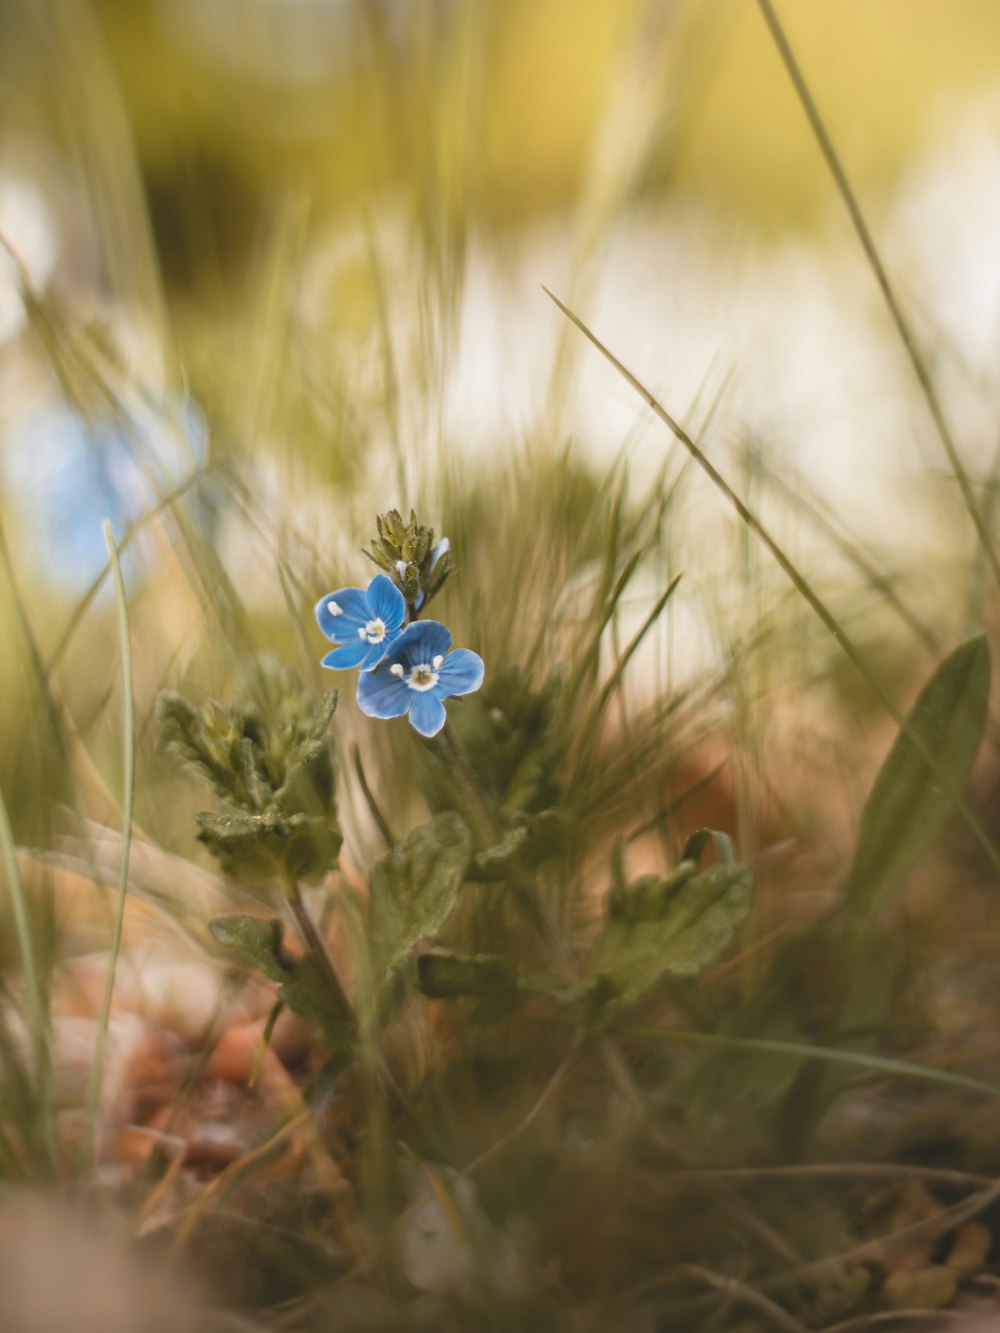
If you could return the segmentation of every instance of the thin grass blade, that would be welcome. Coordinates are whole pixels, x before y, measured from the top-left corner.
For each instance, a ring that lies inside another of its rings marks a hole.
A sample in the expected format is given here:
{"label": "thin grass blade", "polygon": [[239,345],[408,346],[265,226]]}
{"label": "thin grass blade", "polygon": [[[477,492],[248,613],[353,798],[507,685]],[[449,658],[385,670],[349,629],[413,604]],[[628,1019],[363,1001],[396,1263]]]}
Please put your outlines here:
{"label": "thin grass blade", "polygon": [[654,396],[595,335],[585,323],[550,291],[543,286],[543,290],[646,403],[687,450],[732,506],[740,518],[765,546],[785,574],[844,652],[848,659],[872,688],[887,712],[910,739],[916,752],[937,779],[995,870],[1000,874],[1000,850],[981,824],[921,736],[915,732],[889,689],[869,664],[844,627],[753,511],[744,503],[691,437]]}
{"label": "thin grass blade", "polygon": [[134,806],[135,778],[135,714],[132,661],[127,600],[119,555],[110,523],[105,521],[104,534],[113,571],[118,615],[119,640],[123,679],[123,823],[119,882],[111,948],[88,1092],[88,1122],[91,1151],[96,1156],[97,1118],[103,1072],[103,1063],[122,936],[127,890]]}

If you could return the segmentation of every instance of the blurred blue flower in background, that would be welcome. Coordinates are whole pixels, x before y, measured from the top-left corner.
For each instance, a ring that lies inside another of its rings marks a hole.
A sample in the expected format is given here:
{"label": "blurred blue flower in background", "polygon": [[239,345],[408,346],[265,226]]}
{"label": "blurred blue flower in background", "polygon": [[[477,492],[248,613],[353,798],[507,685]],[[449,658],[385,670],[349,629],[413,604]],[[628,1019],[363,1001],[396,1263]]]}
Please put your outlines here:
{"label": "blurred blue flower in background", "polygon": [[451,633],[443,624],[434,621],[420,621],[409,625],[392,644],[382,663],[373,672],[360,676],[356,701],[367,716],[385,719],[408,715],[411,725],[425,737],[432,737],[442,729],[447,719],[443,699],[477,691],[483,683],[484,663],[478,654],[466,649],[451,650]]}
{"label": "blurred blue flower in background", "polygon": [[325,636],[339,646],[322,658],[322,665],[332,669],[359,667],[366,672],[375,668],[383,659],[390,645],[398,636],[406,614],[406,603],[401,593],[385,574],[376,574],[366,589],[345,588],[326,595],[316,604],[315,613],[318,624]]}
{"label": "blurred blue flower in background", "polygon": [[48,404],[20,415],[1,436],[0,464],[8,503],[17,529],[43,538],[24,543],[40,564],[37,572],[47,582],[76,592],[90,586],[108,560],[101,524],[110,519],[117,536],[206,463],[209,431],[199,406],[187,397],[159,405],[154,415],[90,421],[63,404]]}

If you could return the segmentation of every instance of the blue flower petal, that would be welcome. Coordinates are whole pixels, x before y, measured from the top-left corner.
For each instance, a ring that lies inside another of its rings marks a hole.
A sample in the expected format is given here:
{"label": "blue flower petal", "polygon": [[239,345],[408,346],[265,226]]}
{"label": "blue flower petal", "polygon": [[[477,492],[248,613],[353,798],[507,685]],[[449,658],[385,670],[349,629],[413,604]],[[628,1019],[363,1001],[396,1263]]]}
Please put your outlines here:
{"label": "blue flower petal", "polygon": [[405,668],[424,663],[430,663],[436,655],[445,655],[451,646],[452,638],[449,630],[441,623],[431,620],[414,622],[406,628],[392,644],[386,660],[390,665],[395,662],[403,664]]}
{"label": "blue flower petal", "polygon": [[413,700],[409,713],[409,719],[412,726],[422,735],[429,738],[437,734],[445,725],[446,713],[444,705],[432,690],[422,693],[412,692]]}
{"label": "blue flower petal", "polygon": [[[373,646],[355,636],[354,640],[343,644],[325,655],[321,661],[322,665],[331,669],[340,670],[361,666],[365,662]],[[377,665],[378,659],[371,665]]]}
{"label": "blue flower petal", "polygon": [[384,574],[376,574],[368,585],[367,600],[373,617],[380,617],[390,633],[399,629],[405,617],[406,603],[401,593],[392,581]]}
{"label": "blue flower petal", "polygon": [[362,672],[369,672],[376,668],[384,659],[392,643],[392,635],[388,636],[379,643],[368,643],[366,654],[360,665]]}
{"label": "blue flower petal", "polygon": [[457,649],[447,655],[440,670],[436,693],[443,697],[467,694],[480,689],[484,676],[484,663],[479,655],[469,649]]}
{"label": "blue flower petal", "polygon": [[362,712],[371,717],[386,719],[402,716],[408,711],[416,694],[401,679],[390,672],[385,663],[372,672],[360,674],[358,681],[357,701]]}
{"label": "blue flower petal", "polygon": [[[344,588],[326,595],[316,604],[315,615],[321,631],[333,642],[348,641],[357,634],[357,629],[364,626],[370,618],[367,596],[363,590],[355,588]],[[335,615],[330,607],[331,602],[339,607],[342,614]]]}

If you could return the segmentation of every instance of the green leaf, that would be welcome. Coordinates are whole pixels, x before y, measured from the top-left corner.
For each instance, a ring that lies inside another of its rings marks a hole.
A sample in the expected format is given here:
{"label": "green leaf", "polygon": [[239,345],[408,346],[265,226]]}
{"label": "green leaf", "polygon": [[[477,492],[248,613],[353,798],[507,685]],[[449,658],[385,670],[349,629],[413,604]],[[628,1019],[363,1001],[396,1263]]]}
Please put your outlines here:
{"label": "green leaf", "polygon": [[508,830],[498,843],[475,853],[470,870],[470,877],[478,881],[492,881],[501,880],[508,874],[519,851],[530,834],[527,825],[519,825]]}
{"label": "green leaf", "polygon": [[471,857],[471,838],[465,822],[455,812],[446,812],[414,830],[374,867],[370,883],[369,938],[375,977],[380,985],[389,978],[394,967],[417,941],[433,936],[444,924],[455,905]]}
{"label": "green leaf", "polygon": [[156,701],[157,727],[162,744],[200,774],[222,799],[238,804],[245,799],[245,788],[239,764],[233,761],[231,736],[223,738],[214,734],[209,722],[215,720],[207,709],[200,713],[192,707],[178,694],[161,692]]}
{"label": "green leaf", "polygon": [[216,858],[227,877],[249,884],[269,884],[278,876],[286,874],[297,880],[314,881],[324,874],[337,855],[343,838],[338,828],[324,817],[311,818],[301,813],[286,815],[272,807],[258,814],[219,815],[203,812],[195,816],[199,829],[198,838]]}
{"label": "green leaf", "polygon": [[939,831],[953,806],[953,794],[963,786],[976,755],[985,725],[990,682],[990,657],[986,637],[980,636],[962,645],[947,657],[922,690],[908,717],[910,726],[934,760],[933,767],[909,734],[901,731],[877,777],[863,811],[857,847],[845,889],[848,907],[856,917],[868,917],[881,909]]}
{"label": "green leaf", "polygon": [[278,918],[265,919],[247,915],[234,914],[216,918],[209,922],[209,930],[217,942],[242,961],[255,968],[271,980],[283,982],[287,979],[288,969],[281,956],[282,927]]}
{"label": "green leaf", "polygon": [[278,997],[294,1012],[316,1024],[326,1047],[335,1051],[348,1049],[353,1044],[354,1032],[351,1026],[338,1011],[332,999],[329,986],[319,965],[312,956],[307,955],[291,963],[290,970],[291,974],[278,989]]}
{"label": "green leaf", "polygon": [[517,980],[513,969],[507,960],[497,955],[461,955],[445,949],[433,949],[417,958],[417,986],[424,994],[432,998],[446,998],[462,996],[509,1000],[517,994]]}
{"label": "green leaf", "polygon": [[321,968],[310,955],[295,959],[286,956],[283,949],[281,922],[276,918],[265,919],[248,915],[233,914],[216,918],[209,923],[209,931],[219,943],[237,958],[279,984],[277,995],[291,1010],[317,1024],[326,1045],[332,1050],[346,1049],[352,1043],[353,1031],[337,1010]]}
{"label": "green leaf", "polygon": [[700,873],[693,861],[683,862],[666,881],[647,875],[625,890],[609,894],[607,924],[596,942],[592,970],[596,990],[626,1001],[640,997],[666,974],[695,975],[720,956],[749,914],[753,899],[753,872],[746,866],[719,863]]}

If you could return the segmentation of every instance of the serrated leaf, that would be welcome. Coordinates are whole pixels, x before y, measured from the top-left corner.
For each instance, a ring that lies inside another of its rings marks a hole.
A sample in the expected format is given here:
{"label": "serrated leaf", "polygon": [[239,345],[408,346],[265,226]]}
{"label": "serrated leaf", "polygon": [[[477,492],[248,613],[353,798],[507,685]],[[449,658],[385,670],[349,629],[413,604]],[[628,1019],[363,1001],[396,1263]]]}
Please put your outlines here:
{"label": "serrated leaf", "polygon": [[281,957],[281,945],[282,933],[280,921],[276,918],[265,919],[248,915],[234,914],[219,917],[209,922],[209,930],[217,942],[242,961],[255,968],[271,980],[283,982],[287,979],[288,971]]}
{"label": "serrated leaf", "polygon": [[241,779],[218,746],[205,730],[205,719],[179,695],[172,693],[161,693],[156,700],[157,727],[161,743],[205,779],[216,793],[225,800],[239,802],[243,794]]}
{"label": "serrated leaf", "polygon": [[[597,983],[611,986],[618,997],[628,1001],[639,997],[666,974],[695,975],[719,957],[749,914],[753,899],[753,874],[747,866],[719,864],[687,877],[665,894],[670,881],[660,882],[659,895],[653,876],[639,882],[639,911],[629,912],[625,904],[617,904],[596,943],[592,970]],[[658,899],[659,906],[655,916],[652,910]]]}
{"label": "serrated leaf", "polygon": [[432,937],[442,927],[455,905],[471,857],[471,838],[464,822],[455,812],[446,812],[414,830],[374,867],[370,881],[369,936],[374,974],[381,986],[398,962],[418,940]]}
{"label": "serrated leaf", "polygon": [[990,683],[990,654],[985,636],[966,642],[948,656],[925,685],[908,716],[909,725],[935,760],[933,769],[907,732],[900,732],[875,781],[862,814],[858,842],[845,890],[848,907],[857,916],[865,917],[880,910],[928,846],[953,808],[950,792],[960,790],[972,766],[985,726]]}
{"label": "serrated leaf", "polygon": [[216,858],[227,877],[249,884],[267,884],[277,876],[286,874],[297,880],[314,881],[325,873],[336,856],[342,840],[339,830],[324,818],[310,818],[303,814],[285,815],[274,808],[258,814],[219,815],[203,812],[195,816],[199,829],[198,838]]}

